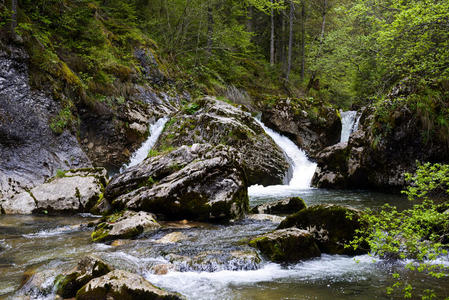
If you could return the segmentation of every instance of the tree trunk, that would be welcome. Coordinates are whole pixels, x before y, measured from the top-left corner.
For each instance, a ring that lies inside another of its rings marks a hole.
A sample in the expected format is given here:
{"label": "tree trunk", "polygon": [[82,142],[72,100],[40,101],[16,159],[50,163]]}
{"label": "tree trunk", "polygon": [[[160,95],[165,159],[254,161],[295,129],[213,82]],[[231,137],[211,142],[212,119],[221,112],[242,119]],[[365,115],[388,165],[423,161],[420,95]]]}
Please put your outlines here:
{"label": "tree trunk", "polygon": [[[271,28],[270,47],[270,65],[273,66],[274,66],[275,60],[275,30],[274,13],[274,9],[271,9]],[[272,4],[274,0],[271,0]]]}
{"label": "tree trunk", "polygon": [[286,79],[288,82],[291,70],[292,62],[292,58],[293,38],[293,32],[294,12],[294,5],[293,0],[291,0],[290,3],[290,7],[289,26],[289,33],[288,52],[288,58],[286,75]]}
{"label": "tree trunk", "polygon": [[323,42],[324,42],[325,28],[326,21],[327,7],[327,0],[324,0],[324,4],[322,14],[322,23],[321,30],[320,41],[320,45],[318,55],[322,54],[321,53],[321,50]]}
{"label": "tree trunk", "polygon": [[208,24],[207,29],[207,45],[206,49],[207,53],[207,60],[211,56],[213,40],[213,28],[214,22],[212,6],[211,7],[210,3],[207,9],[207,17],[208,15],[207,24]]}
{"label": "tree trunk", "polygon": [[302,83],[304,81],[305,71],[305,9],[304,0],[301,3],[301,79]]}
{"label": "tree trunk", "polygon": [[17,26],[17,14],[18,0],[11,0],[11,8],[12,12],[11,21],[11,31],[13,35],[14,37],[15,35],[15,30]]}
{"label": "tree trunk", "polygon": [[254,25],[253,27],[254,10],[254,7],[250,5],[248,8],[247,15],[247,25],[246,23],[247,30],[248,32],[253,33],[254,29],[253,30]]}

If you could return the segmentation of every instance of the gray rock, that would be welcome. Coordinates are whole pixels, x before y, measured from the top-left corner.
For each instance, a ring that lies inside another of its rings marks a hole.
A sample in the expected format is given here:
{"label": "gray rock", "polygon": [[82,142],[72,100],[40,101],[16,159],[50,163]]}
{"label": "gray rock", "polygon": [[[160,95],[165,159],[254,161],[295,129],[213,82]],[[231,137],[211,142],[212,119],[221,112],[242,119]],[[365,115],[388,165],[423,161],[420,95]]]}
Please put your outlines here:
{"label": "gray rock", "polygon": [[308,231],[295,228],[289,228],[287,229],[275,230],[275,231],[265,234],[259,236],[250,241],[250,246],[257,248],[269,259],[275,262],[287,262],[294,263],[302,260],[320,256],[321,253],[316,243],[313,235]]}
{"label": "gray rock", "polygon": [[304,200],[299,197],[293,197],[286,199],[265,203],[257,206],[252,209],[251,212],[257,214],[290,214],[298,211],[307,207]]}
{"label": "gray rock", "polygon": [[37,186],[28,191],[25,191],[16,195],[14,194],[0,201],[1,210],[7,214],[30,214],[34,212],[41,212],[45,211],[50,212],[88,212],[100,198],[104,188],[106,171],[100,167],[96,169],[88,169],[72,170],[64,174],[63,177],[55,177],[49,180],[45,183]]}
{"label": "gray rock", "polygon": [[273,223],[279,223],[281,222],[286,218],[284,217],[268,214],[258,213],[256,214],[252,214],[248,215],[248,219],[259,221],[269,221]]}
{"label": "gray rock", "polygon": [[120,239],[127,239],[135,237],[142,233],[157,230],[162,226],[155,220],[155,216],[146,212],[142,212],[125,211],[125,212],[107,217],[105,222],[103,222],[97,225],[91,237],[94,242],[101,242]]}
{"label": "gray rock", "polygon": [[45,93],[32,90],[29,84],[28,67],[28,57],[24,50],[11,47],[6,51],[0,50],[0,182],[0,197],[6,197],[32,187],[55,175],[58,169],[64,170],[91,166],[90,161],[83,151],[75,136],[68,129],[58,136],[50,128],[51,119],[58,114],[61,108],[60,104]]}
{"label": "gray rock", "polygon": [[187,107],[181,112],[173,116],[167,125],[158,142],[155,146],[156,150],[162,151],[169,147],[176,147],[198,143],[209,143],[213,145],[225,144],[232,147],[237,151],[236,160],[243,169],[247,177],[249,185],[256,184],[268,185],[275,184],[281,184],[287,181],[286,175],[289,169],[289,165],[283,152],[265,132],[250,114],[234,106],[214,98],[207,97]]}
{"label": "gray rock", "polygon": [[[341,128],[341,120],[337,111],[323,103],[315,103],[310,105],[310,101],[303,99],[290,99],[278,99],[273,105],[269,105],[263,108],[262,119],[266,126],[272,128],[290,138],[302,149],[306,151],[309,156],[313,158],[320,151],[324,148],[338,142],[340,138]],[[305,111],[313,112],[313,116]]]}
{"label": "gray rock", "polygon": [[78,290],[91,280],[98,277],[102,276],[112,271],[112,268],[105,263],[100,259],[94,256],[86,256],[79,261],[76,267],[75,267],[70,271],[64,274],[57,276],[55,280],[55,288],[57,294],[64,298],[70,298],[75,297]]}
{"label": "gray rock", "polygon": [[234,149],[221,145],[216,147],[206,144],[196,144],[191,147],[183,146],[170,152],[149,158],[140,164],[127,170],[123,173],[116,176],[112,179],[106,190],[105,197],[111,200],[113,207],[147,211],[162,215],[169,219],[182,219],[214,221],[223,220],[228,220],[242,217],[248,209],[248,200],[246,179],[243,172],[235,160],[236,153]]}
{"label": "gray rock", "polygon": [[122,299],[169,299],[171,300],[184,299],[184,297],[176,293],[171,293],[156,287],[139,275],[120,270],[115,270],[101,277],[93,279],[79,290],[76,296],[76,300],[100,300],[113,299],[117,300]]}
{"label": "gray rock", "polygon": [[294,214],[288,216],[277,228],[282,229],[294,227],[309,231],[314,237],[321,252],[331,254],[343,254],[348,255],[361,254],[366,252],[366,247],[362,247],[356,251],[351,248],[346,248],[345,245],[352,241],[355,236],[356,230],[362,229],[363,225],[360,221],[360,211],[351,208],[335,205],[317,205],[302,210]]}

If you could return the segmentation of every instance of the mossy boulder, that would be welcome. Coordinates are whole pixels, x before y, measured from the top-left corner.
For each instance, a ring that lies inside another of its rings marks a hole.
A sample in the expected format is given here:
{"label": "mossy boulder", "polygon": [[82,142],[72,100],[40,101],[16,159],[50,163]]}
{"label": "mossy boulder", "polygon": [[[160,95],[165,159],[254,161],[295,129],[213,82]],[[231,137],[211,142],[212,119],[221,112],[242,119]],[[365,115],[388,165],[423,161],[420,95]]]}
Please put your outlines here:
{"label": "mossy boulder", "polygon": [[94,278],[102,276],[108,273],[113,269],[109,266],[100,259],[94,256],[86,256],[79,261],[76,267],[72,270],[64,274],[60,275],[56,277],[55,282],[56,294],[64,298],[70,298],[75,297],[78,290],[87,283]]}
{"label": "mossy boulder", "polygon": [[154,231],[160,228],[161,226],[156,220],[154,215],[146,212],[123,211],[123,212],[114,214],[107,217],[100,223],[96,226],[94,231],[91,235],[92,241],[97,242],[102,242],[120,239],[128,239],[133,238],[144,232]]}
{"label": "mossy boulder", "polygon": [[307,231],[294,228],[290,228],[286,229],[282,229],[258,236],[249,242],[249,245],[260,250],[262,254],[272,261],[277,262],[283,262],[292,263],[311,258],[320,256],[321,253],[315,241],[314,235]]}
{"label": "mossy boulder", "polygon": [[190,105],[171,118],[155,146],[155,150],[162,151],[170,147],[179,147],[183,145],[191,145],[197,143],[208,143],[215,146],[221,144],[233,147],[236,153],[235,159],[245,172],[249,185],[257,184],[268,185],[281,184],[287,181],[286,176],[289,165],[283,152],[250,114],[235,106],[211,97],[205,97]]}
{"label": "mossy boulder", "polygon": [[253,208],[250,212],[257,214],[278,214],[282,215],[289,214],[296,212],[307,207],[304,200],[299,197],[291,197],[291,198],[270,202],[259,205]]}
{"label": "mossy boulder", "polygon": [[103,276],[91,280],[78,291],[76,295],[76,300],[120,300],[143,299],[173,300],[186,299],[179,294],[166,291],[156,287],[139,275],[120,270],[115,270]]}
{"label": "mossy boulder", "polygon": [[352,255],[361,253],[362,249],[356,252],[351,248],[346,248],[345,245],[349,243],[354,237],[355,231],[363,226],[360,221],[360,211],[350,208],[334,205],[317,205],[302,210],[287,217],[277,228],[281,229],[294,227],[310,231],[313,235],[321,252],[331,254],[341,254]]}
{"label": "mossy boulder", "polygon": [[236,153],[235,149],[224,145],[214,146],[207,144],[195,144],[190,147],[186,146],[147,159],[140,164],[125,171],[112,179],[106,190],[105,197],[112,201],[113,209],[121,209],[125,208],[137,211],[148,211],[170,220],[180,220],[184,219],[206,221],[226,221],[243,217],[248,210],[249,202],[247,192],[247,182],[244,172],[235,159]]}

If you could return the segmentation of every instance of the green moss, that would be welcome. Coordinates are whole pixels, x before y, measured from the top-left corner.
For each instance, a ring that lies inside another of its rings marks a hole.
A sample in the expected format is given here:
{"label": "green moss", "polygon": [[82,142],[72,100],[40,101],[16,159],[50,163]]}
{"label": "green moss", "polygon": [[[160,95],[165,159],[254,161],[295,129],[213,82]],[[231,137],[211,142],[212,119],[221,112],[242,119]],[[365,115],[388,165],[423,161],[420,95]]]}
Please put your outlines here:
{"label": "green moss", "polygon": [[104,227],[101,227],[92,232],[91,237],[92,241],[95,242],[100,242],[105,241],[109,233],[109,229],[108,229]]}

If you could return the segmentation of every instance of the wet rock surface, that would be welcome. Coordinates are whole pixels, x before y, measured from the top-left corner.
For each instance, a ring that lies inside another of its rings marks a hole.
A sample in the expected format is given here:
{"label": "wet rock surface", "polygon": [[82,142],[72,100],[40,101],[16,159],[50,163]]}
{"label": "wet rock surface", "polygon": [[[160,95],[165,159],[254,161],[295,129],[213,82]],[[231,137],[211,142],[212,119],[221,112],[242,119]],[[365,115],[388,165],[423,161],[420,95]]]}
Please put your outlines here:
{"label": "wet rock surface", "polygon": [[311,258],[320,256],[321,253],[316,243],[313,235],[308,231],[295,228],[288,228],[286,229],[282,229],[258,236],[250,241],[250,246],[257,248],[270,260],[276,262],[287,262],[292,263]]}
{"label": "wet rock surface", "polygon": [[309,156],[313,158],[319,151],[328,146],[335,144],[340,140],[341,128],[341,120],[337,111],[323,104],[319,105],[314,109],[306,105],[307,100],[287,99],[278,99],[273,105],[267,105],[262,108],[262,120],[265,125],[290,138],[300,148],[306,151]]}
{"label": "wet rock surface", "polygon": [[58,135],[54,133],[49,126],[53,117],[57,115],[61,109],[60,104],[44,93],[32,90],[29,84],[28,67],[27,68],[28,56],[24,51],[18,48],[10,47],[7,52],[0,49],[0,182],[0,197],[23,191],[25,187],[30,188],[55,175],[58,169],[64,170],[91,166],[90,162],[76,138],[68,129]]}
{"label": "wet rock surface", "polygon": [[103,242],[112,240],[133,238],[145,232],[155,231],[161,227],[157,222],[154,215],[146,212],[141,212],[125,211],[125,212],[116,214],[105,218],[105,222],[98,224],[91,236],[94,242]]}
{"label": "wet rock surface", "polygon": [[186,299],[179,294],[175,293],[171,293],[156,287],[139,275],[120,270],[115,270],[101,277],[93,279],[79,290],[76,296],[76,299],[81,300],[101,300],[112,299],[116,300],[127,299],[167,299],[171,300]]}
{"label": "wet rock surface", "polygon": [[43,212],[48,213],[66,213],[87,212],[92,208],[102,195],[106,181],[106,170],[102,168],[86,169],[73,170],[63,173],[58,177],[51,178],[45,183],[37,186],[29,190],[3,198],[0,202],[0,208],[3,213],[10,214],[27,214]]}
{"label": "wet rock surface", "polygon": [[161,151],[170,147],[178,147],[184,145],[191,145],[195,143],[209,143],[213,145],[225,144],[234,148],[237,154],[236,159],[243,169],[248,179],[248,185],[259,184],[266,185],[281,184],[286,180],[285,176],[290,167],[282,151],[266,133],[250,114],[234,106],[214,98],[207,97],[185,107],[182,111],[171,118],[154,149]]}
{"label": "wet rock surface", "polygon": [[316,157],[318,167],[313,179],[313,185],[322,188],[362,188],[398,192],[406,186],[405,173],[413,173],[416,169],[416,161],[425,162],[449,162],[449,152],[446,145],[433,140],[425,142],[419,130],[420,126],[418,120],[405,108],[392,115],[396,129],[384,136],[376,136],[372,133],[371,124],[373,120],[373,111],[368,107],[362,114],[359,129],[352,134],[348,142],[339,144],[323,149]]}
{"label": "wet rock surface", "polygon": [[294,227],[309,231],[313,236],[321,252],[329,254],[340,254],[353,255],[363,253],[363,249],[356,252],[351,248],[346,248],[345,245],[349,243],[354,237],[356,229],[361,229],[363,225],[359,221],[359,217],[360,211],[350,208],[334,205],[317,205],[302,210],[287,217],[277,228],[282,229]]}
{"label": "wet rock surface", "polygon": [[306,208],[305,201],[298,197],[294,197],[286,199],[265,203],[252,208],[251,212],[255,214],[278,214],[282,215],[294,213],[302,209]]}
{"label": "wet rock surface", "polygon": [[65,274],[60,275],[56,277],[55,282],[56,294],[64,298],[70,298],[75,297],[78,290],[87,283],[94,278],[100,277],[110,272],[113,268],[109,266],[99,258],[91,255],[85,257],[80,260],[75,268]]}
{"label": "wet rock surface", "polygon": [[123,173],[114,177],[106,189],[105,197],[112,202],[112,207],[147,211],[163,216],[168,219],[183,219],[213,221],[228,220],[242,217],[248,209],[247,183],[243,172],[235,160],[236,153],[234,149],[221,145],[216,147],[206,144],[195,144],[191,147],[183,146],[170,152],[149,158],[137,166],[128,169]]}

